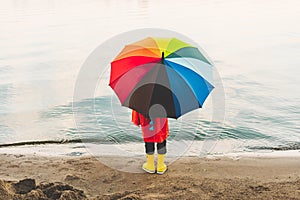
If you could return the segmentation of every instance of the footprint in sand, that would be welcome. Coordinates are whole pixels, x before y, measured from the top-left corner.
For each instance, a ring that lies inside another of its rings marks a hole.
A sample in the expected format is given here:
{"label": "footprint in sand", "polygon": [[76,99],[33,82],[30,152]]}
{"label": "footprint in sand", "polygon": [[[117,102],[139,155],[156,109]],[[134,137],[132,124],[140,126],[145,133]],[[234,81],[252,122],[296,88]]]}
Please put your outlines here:
{"label": "footprint in sand", "polygon": [[8,168],[19,168],[19,165],[9,165]]}

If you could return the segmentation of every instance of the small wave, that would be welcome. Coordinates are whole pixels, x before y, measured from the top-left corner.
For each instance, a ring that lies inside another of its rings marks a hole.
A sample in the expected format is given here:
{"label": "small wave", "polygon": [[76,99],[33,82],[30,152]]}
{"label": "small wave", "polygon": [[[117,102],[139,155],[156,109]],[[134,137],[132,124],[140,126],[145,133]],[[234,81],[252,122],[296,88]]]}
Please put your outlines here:
{"label": "small wave", "polygon": [[63,144],[80,143],[99,144],[110,144],[121,143],[123,144],[133,142],[133,140],[121,141],[115,139],[114,140],[112,136],[109,136],[105,138],[87,138],[77,139],[59,140],[53,140],[35,141],[29,141],[10,143],[4,144],[0,144],[0,148],[9,147],[13,147],[29,145],[37,145],[56,144]]}
{"label": "small wave", "polygon": [[245,127],[240,126],[238,127],[234,127],[226,126],[224,127],[217,124],[211,123],[213,125],[206,130],[201,128],[198,131],[195,135],[195,140],[205,140],[209,139],[213,140],[232,139],[240,140],[259,139],[264,139],[275,140],[275,137],[268,135],[265,134],[259,131],[252,128],[252,129]]}
{"label": "small wave", "polygon": [[70,140],[64,140],[58,141],[54,140],[38,141],[30,141],[20,142],[4,144],[0,144],[0,148],[7,147],[23,146],[26,145],[35,145],[52,144],[59,144],[76,143],[81,143],[83,142],[79,139],[74,139]]}
{"label": "small wave", "polygon": [[248,147],[248,149],[255,150],[268,150],[279,151],[296,150],[300,150],[300,142],[296,142],[298,143],[292,143],[284,145],[272,146],[274,147],[270,146],[260,146]]}

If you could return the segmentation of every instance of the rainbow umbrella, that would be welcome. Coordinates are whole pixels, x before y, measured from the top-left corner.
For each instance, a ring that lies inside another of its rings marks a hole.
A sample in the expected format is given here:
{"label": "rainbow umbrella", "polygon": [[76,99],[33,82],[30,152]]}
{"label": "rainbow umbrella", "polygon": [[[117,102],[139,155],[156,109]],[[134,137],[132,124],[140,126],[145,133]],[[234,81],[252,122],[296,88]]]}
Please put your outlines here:
{"label": "rainbow umbrella", "polygon": [[110,81],[109,84],[118,97],[122,105],[133,109],[147,117],[167,117],[176,119],[188,112],[202,107],[204,102],[214,87],[213,85],[212,66],[211,62],[201,53],[199,49],[189,44],[175,38],[155,38],[149,37],[140,41],[127,45],[111,63]]}

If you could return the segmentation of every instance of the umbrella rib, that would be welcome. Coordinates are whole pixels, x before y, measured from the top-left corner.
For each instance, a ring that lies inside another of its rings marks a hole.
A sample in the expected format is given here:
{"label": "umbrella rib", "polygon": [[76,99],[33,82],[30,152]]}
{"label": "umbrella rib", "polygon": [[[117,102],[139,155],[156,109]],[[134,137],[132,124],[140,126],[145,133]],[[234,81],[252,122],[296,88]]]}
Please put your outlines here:
{"label": "umbrella rib", "polygon": [[[188,91],[189,90],[193,97],[196,101],[198,105],[197,104],[197,108],[201,108],[202,106],[198,100],[196,94],[195,96],[195,92],[191,89],[192,87],[188,83],[184,77],[174,69],[173,68],[172,66],[168,65],[168,63],[165,63],[166,66],[171,68],[176,75],[177,76],[182,80],[183,84],[185,84],[187,88]],[[195,108],[193,108],[189,110],[180,110],[180,112],[176,111],[176,115],[176,119],[177,118],[184,114],[193,110]],[[172,91],[174,91],[176,90],[172,89],[172,85],[169,77],[169,73],[167,73],[168,78],[170,85],[171,92]],[[173,92],[173,99],[175,94],[176,99],[177,98],[176,94]],[[175,110],[176,110],[176,107],[174,102],[174,106]],[[186,92],[188,93],[187,91]],[[179,102],[180,104],[180,101]]]}
{"label": "umbrella rib", "polygon": [[[142,48],[135,49],[124,53],[122,52],[126,49],[123,49],[121,53],[117,56],[113,62],[116,61],[126,58],[134,56],[140,56],[148,57],[159,58],[160,56],[159,54],[155,53],[156,52],[149,50],[151,49],[155,49],[153,48],[148,48],[140,46]],[[136,51],[138,53],[140,51],[148,51],[149,53],[150,54],[146,56],[145,55],[145,53],[141,54],[131,55],[129,54],[131,54]],[[131,46],[135,46],[133,45],[128,45]],[[152,56],[149,56],[151,55],[152,53]],[[139,45],[134,45],[137,46]],[[130,56],[126,56],[129,55],[130,55]]]}
{"label": "umbrella rib", "polygon": [[[132,90],[126,98],[124,102],[123,104],[122,102],[122,106],[127,106],[126,103],[128,103],[128,107],[132,109],[134,109],[136,108],[130,107],[130,103],[129,102],[132,96],[135,92],[136,90],[145,85],[145,84],[142,83],[145,82],[145,76],[142,78],[141,78],[133,88]],[[147,74],[152,72],[149,71],[155,70],[154,67],[156,66],[153,66],[152,69],[147,72]],[[151,105],[151,98],[149,98],[148,106],[149,105]],[[150,93],[153,93],[153,89],[152,87],[152,92]],[[144,114],[143,112],[142,114]],[[157,75],[157,72],[156,73]],[[147,84],[147,81],[146,82]]]}
{"label": "umbrella rib", "polygon": [[[159,57],[161,53],[159,48],[154,38],[152,37],[148,37],[144,39],[128,45],[125,46],[128,47],[139,47],[144,48],[150,51],[155,54]],[[125,49],[125,48],[120,52],[122,53]],[[157,52],[158,51],[160,52]]]}
{"label": "umbrella rib", "polygon": [[[183,48],[188,47],[193,47],[193,46],[187,43],[181,41],[176,38],[173,37],[169,42],[168,47],[167,45],[166,51],[171,52],[169,55],[173,54],[172,53],[177,51]],[[178,46],[174,49],[170,49],[170,47],[174,41],[175,44],[175,42],[180,42],[179,46],[178,43],[177,44],[176,46]]]}
{"label": "umbrella rib", "polygon": [[[213,80],[207,80],[208,77],[204,77],[203,74],[199,68],[197,71],[197,68],[201,67],[197,65],[197,66],[193,63],[189,61],[189,59],[193,59],[198,61],[202,64],[200,65],[210,65],[208,66],[200,66],[203,67],[212,67],[212,65],[208,64],[205,62],[201,60],[195,58],[187,57],[179,57],[177,58],[172,58],[166,59],[166,61],[171,63],[179,65],[185,68],[189,69],[193,71],[210,83],[211,85],[213,84]],[[173,59],[179,59],[183,60],[189,64],[191,66],[193,66],[193,68],[191,67],[187,67],[187,65],[183,65],[178,62],[177,62]]]}
{"label": "umbrella rib", "polygon": [[[159,69],[158,72],[159,72],[157,76],[156,75],[155,83],[159,83],[157,84],[159,85],[155,84],[155,86],[153,87],[153,91],[154,90],[156,86],[157,88],[161,86],[166,88],[166,89],[170,90],[171,94],[172,94],[171,85],[169,77],[164,65],[163,66],[163,61],[162,59],[161,64],[158,65]],[[155,102],[153,94],[150,101],[150,105],[154,105]],[[177,118],[177,114],[175,105],[173,102],[173,107],[172,105],[174,112],[175,110],[175,115]],[[165,73],[166,79],[159,80],[160,76],[163,76]],[[161,83],[162,80],[167,82],[164,83]],[[171,98],[174,99],[173,96],[174,95],[171,95]],[[164,70],[164,72],[162,71],[160,70]],[[162,104],[164,103],[162,102],[161,102]],[[168,116],[168,113],[167,114]]]}
{"label": "umbrella rib", "polygon": [[[174,70],[177,74],[179,76],[184,80],[186,81],[183,81],[187,84],[195,97],[195,99],[196,99],[198,103],[200,108],[202,107],[201,101],[200,103],[197,97],[196,92],[196,90],[195,92],[193,88],[190,84],[189,81],[186,80],[186,78],[176,71],[168,62],[169,62],[171,61],[167,61],[165,64]],[[210,91],[214,88],[209,82],[208,82],[200,75],[192,70],[188,69],[190,68],[186,68],[196,74],[197,76],[201,77],[206,84],[209,84],[209,86],[212,86],[207,88],[209,92]],[[175,64],[180,66],[182,67],[185,68],[187,67],[181,66],[183,65]]]}
{"label": "umbrella rib", "polygon": [[[154,63],[158,63],[160,60],[160,58],[149,57],[143,56],[131,56],[133,57],[128,57],[115,61],[111,62],[111,67],[114,63],[119,62],[123,62],[121,61],[129,58],[137,57],[148,58],[152,58],[156,60],[154,60],[146,63],[142,63],[139,65],[142,65]],[[109,86],[110,85],[115,82],[115,81],[121,77],[125,74],[132,69],[133,69],[137,66],[132,67],[134,68],[129,69],[126,71],[125,71],[121,74],[118,75],[120,76],[114,77],[114,78],[113,82],[112,79],[111,81],[112,77],[110,77],[110,82]]]}
{"label": "umbrella rib", "polygon": [[[172,53],[167,56],[166,58],[183,58],[185,57],[190,58],[194,58],[202,61],[210,65],[212,65],[208,60],[200,51],[198,48],[191,46],[187,46],[189,47],[184,47],[179,49]],[[187,53],[187,50],[193,51],[197,51],[193,53],[196,53],[196,56],[193,56],[192,54],[193,52],[189,54],[185,54]],[[184,55],[181,55],[179,51],[184,51],[185,49]]]}

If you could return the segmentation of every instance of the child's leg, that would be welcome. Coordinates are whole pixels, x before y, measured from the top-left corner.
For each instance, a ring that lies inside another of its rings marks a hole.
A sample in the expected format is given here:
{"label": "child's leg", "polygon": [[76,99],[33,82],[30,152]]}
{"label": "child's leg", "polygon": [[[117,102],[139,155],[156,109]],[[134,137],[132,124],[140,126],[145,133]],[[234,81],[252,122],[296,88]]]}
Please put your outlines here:
{"label": "child's leg", "polygon": [[167,170],[167,166],[164,162],[165,158],[166,151],[167,153],[166,146],[166,140],[161,143],[157,143],[157,153],[158,151],[157,159],[157,173],[159,174],[163,174]]}
{"label": "child's leg", "polygon": [[144,168],[142,169],[149,173],[155,173],[154,156],[154,143],[149,142],[145,142],[145,146],[146,156],[147,162],[143,164],[142,168]]}
{"label": "child's leg", "polygon": [[154,147],[154,143],[152,142],[145,142],[145,150],[146,154],[152,155],[152,153],[153,155],[155,150]]}
{"label": "child's leg", "polygon": [[165,140],[161,143],[157,143],[157,150],[158,154],[166,154],[167,151],[166,146],[166,140]]}

